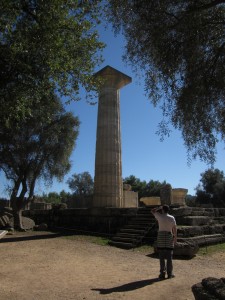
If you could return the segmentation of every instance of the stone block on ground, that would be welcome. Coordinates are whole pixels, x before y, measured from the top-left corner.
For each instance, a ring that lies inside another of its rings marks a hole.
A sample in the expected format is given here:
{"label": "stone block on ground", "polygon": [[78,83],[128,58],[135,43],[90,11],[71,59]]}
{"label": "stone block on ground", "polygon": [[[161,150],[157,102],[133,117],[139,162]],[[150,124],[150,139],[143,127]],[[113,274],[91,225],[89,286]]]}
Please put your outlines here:
{"label": "stone block on ground", "polygon": [[212,277],[207,277],[209,278],[204,278],[201,283],[198,283],[192,286],[192,291],[196,300],[217,300],[219,299],[224,300],[225,298],[225,278],[221,278],[219,279]]}
{"label": "stone block on ground", "polygon": [[193,226],[179,226],[177,230],[179,238],[180,237],[190,237],[206,235],[215,234],[224,234],[225,232],[225,224],[217,224],[215,225],[211,225]]}
{"label": "stone block on ground", "polygon": [[36,225],[32,228],[36,231],[46,231],[48,229],[48,225],[46,223],[42,223],[38,225]]}
{"label": "stone block on ground", "polygon": [[0,239],[4,237],[8,232],[9,231],[4,230],[0,230]]}
{"label": "stone block on ground", "polygon": [[9,217],[6,215],[2,215],[0,218],[0,228],[2,228],[2,229],[8,225],[9,223]]}
{"label": "stone block on ground", "polygon": [[10,207],[5,207],[3,208],[4,212],[8,212],[7,213],[11,214],[11,217],[13,215],[12,208]]}
{"label": "stone block on ground", "polygon": [[[23,227],[25,230],[29,230],[33,229],[34,225],[35,227],[35,222],[31,219],[26,217],[22,217],[22,223]],[[13,218],[11,219],[10,220],[10,227],[14,228],[14,222]]]}
{"label": "stone block on ground", "polygon": [[223,234],[211,234],[209,235],[196,236],[189,238],[178,238],[178,241],[181,242],[192,242],[196,243],[199,247],[203,246],[216,244],[220,243],[225,242],[225,235]]}
{"label": "stone block on ground", "polygon": [[[199,248],[198,244],[193,241],[183,241],[181,242],[177,242],[177,243],[174,248],[173,255],[176,256],[180,256],[191,257],[195,256],[199,249]],[[157,253],[158,253],[157,246],[157,242],[155,242],[153,246],[154,248],[154,252]]]}
{"label": "stone block on ground", "polygon": [[198,235],[202,235],[204,234],[204,230],[203,226],[182,226],[177,228],[177,232],[179,237],[190,237]]}
{"label": "stone block on ground", "polygon": [[177,256],[186,256],[191,257],[195,256],[198,251],[199,251],[199,247],[198,244],[193,241],[183,241],[181,242],[177,242],[174,249],[174,255]]}

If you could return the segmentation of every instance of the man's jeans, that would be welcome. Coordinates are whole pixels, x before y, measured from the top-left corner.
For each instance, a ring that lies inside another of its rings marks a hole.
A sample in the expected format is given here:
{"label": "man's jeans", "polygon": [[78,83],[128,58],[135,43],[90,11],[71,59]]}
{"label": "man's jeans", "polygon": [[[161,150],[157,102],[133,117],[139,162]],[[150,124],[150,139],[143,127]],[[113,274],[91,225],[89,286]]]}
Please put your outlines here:
{"label": "man's jeans", "polygon": [[163,275],[165,275],[166,271],[169,277],[170,276],[174,273],[172,273],[173,269],[172,259],[173,255],[173,250],[163,249],[158,249],[159,253],[160,265],[160,274]]}

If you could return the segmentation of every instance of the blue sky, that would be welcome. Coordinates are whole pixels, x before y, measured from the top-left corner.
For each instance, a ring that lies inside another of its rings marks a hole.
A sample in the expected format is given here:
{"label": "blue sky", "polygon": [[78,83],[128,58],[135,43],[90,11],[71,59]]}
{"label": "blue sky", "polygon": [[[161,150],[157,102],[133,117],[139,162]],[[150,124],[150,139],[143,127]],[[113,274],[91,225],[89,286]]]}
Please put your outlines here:
{"label": "blue sky", "polygon": [[[108,65],[119,70],[132,78],[132,83],[122,88],[120,93],[121,113],[122,158],[122,173],[124,178],[130,175],[134,175],[142,180],[151,180],[165,181],[171,184],[173,188],[188,188],[188,194],[194,195],[196,187],[200,180],[200,174],[206,170],[208,166],[198,160],[194,161],[188,167],[187,158],[187,153],[182,140],[180,132],[173,129],[171,135],[162,142],[160,142],[160,138],[156,133],[158,124],[163,117],[159,108],[155,108],[145,96],[143,80],[138,77],[122,60],[122,56],[124,48],[124,41],[122,36],[115,37],[111,30],[101,28],[100,33],[100,39],[108,45],[103,52],[104,62],[96,71]],[[79,137],[76,142],[76,146],[71,157],[72,165],[71,171],[67,174],[61,183],[54,181],[52,187],[47,187],[42,183],[38,183],[36,187],[36,193],[40,195],[44,192],[47,193],[54,191],[59,192],[63,190],[70,191],[66,182],[71,175],[75,173],[80,173],[88,171],[94,178],[95,150],[97,119],[97,105],[89,105],[83,98],[81,101],[67,105],[66,109],[72,111],[81,121]],[[224,145],[218,144],[218,151],[217,160],[214,167],[224,171]],[[5,196],[4,189],[5,181],[1,174],[0,193],[0,197]]]}

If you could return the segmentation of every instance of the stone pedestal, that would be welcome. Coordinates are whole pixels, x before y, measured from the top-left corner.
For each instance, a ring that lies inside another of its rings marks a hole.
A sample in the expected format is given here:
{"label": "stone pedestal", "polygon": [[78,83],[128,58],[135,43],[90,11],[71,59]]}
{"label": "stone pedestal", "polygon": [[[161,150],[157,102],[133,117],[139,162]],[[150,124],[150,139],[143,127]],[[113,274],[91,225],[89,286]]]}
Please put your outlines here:
{"label": "stone pedestal", "polygon": [[182,206],[186,205],[185,200],[186,194],[187,196],[188,189],[180,188],[176,188],[172,189],[172,203],[170,204],[176,204]]}
{"label": "stone pedestal", "polygon": [[105,67],[94,75],[102,78],[103,82],[99,95],[97,130],[96,148],[95,167],[94,190],[94,196],[93,207],[124,207],[123,198],[122,166],[121,153],[121,140],[120,117],[120,96],[119,89],[131,82],[131,78],[124,74],[109,66]]}
{"label": "stone pedestal", "polygon": [[172,188],[170,184],[167,184],[163,186],[160,191],[160,195],[161,205],[171,205],[172,201]]}
{"label": "stone pedestal", "polygon": [[182,188],[178,188],[172,189],[171,185],[170,184],[166,184],[166,185],[162,187],[160,191],[160,195],[161,205],[165,205],[164,204],[171,206],[169,205],[175,205],[184,206],[186,205],[185,200],[186,195],[188,191],[187,189]]}
{"label": "stone pedestal", "polygon": [[138,206],[138,193],[133,191],[131,191],[123,190],[123,207],[126,208],[137,208]]}

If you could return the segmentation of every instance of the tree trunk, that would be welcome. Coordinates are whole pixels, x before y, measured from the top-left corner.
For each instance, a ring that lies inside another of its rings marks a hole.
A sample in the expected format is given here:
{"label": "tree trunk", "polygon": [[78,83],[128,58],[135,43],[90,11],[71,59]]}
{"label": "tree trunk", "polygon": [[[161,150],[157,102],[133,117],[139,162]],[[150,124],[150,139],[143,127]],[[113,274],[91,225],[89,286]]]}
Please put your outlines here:
{"label": "tree trunk", "polygon": [[24,198],[27,191],[27,189],[26,178],[23,178],[22,183],[22,190],[18,198],[15,193],[12,196],[12,205],[14,220],[14,229],[21,231],[25,231],[24,227],[23,229],[22,218],[22,211],[24,202]]}
{"label": "tree trunk", "polygon": [[11,194],[10,201],[10,205],[13,209],[13,211],[16,204],[17,196],[17,195],[21,182],[22,178],[21,180],[21,177],[17,177],[19,178],[15,181],[13,189]]}
{"label": "tree trunk", "polygon": [[14,197],[16,198],[12,199],[12,206],[14,221],[14,229],[22,231],[24,231],[23,225],[22,222],[22,208],[23,200],[18,197]]}
{"label": "tree trunk", "polygon": [[25,230],[23,226],[22,219],[22,209],[18,210],[14,210],[16,211],[13,210],[14,221],[14,229],[21,231],[25,231]]}

